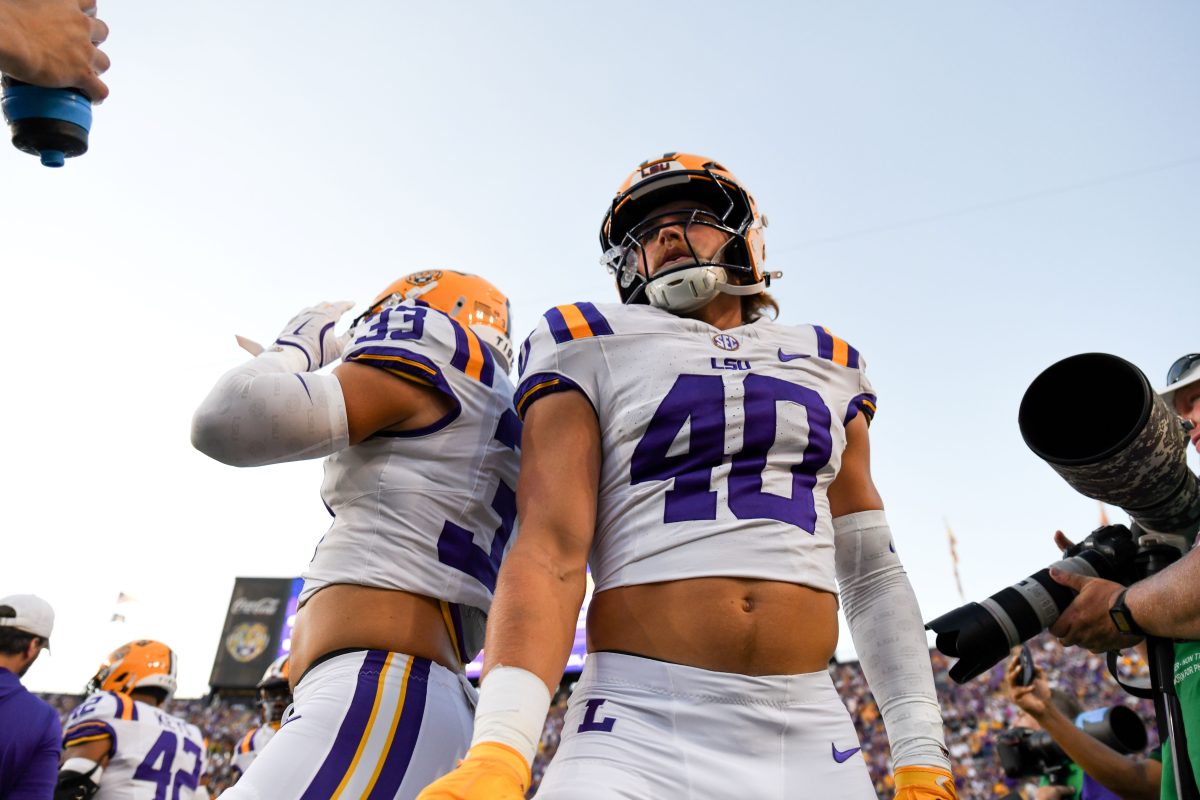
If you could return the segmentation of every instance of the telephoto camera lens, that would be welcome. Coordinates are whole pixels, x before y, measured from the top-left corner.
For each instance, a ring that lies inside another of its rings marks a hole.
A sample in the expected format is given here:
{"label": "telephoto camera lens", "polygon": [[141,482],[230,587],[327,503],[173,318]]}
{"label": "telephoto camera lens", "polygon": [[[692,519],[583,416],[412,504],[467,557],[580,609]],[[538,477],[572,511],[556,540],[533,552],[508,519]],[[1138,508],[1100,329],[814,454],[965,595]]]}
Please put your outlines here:
{"label": "telephoto camera lens", "polygon": [[[925,627],[936,632],[935,647],[944,654],[959,659],[948,673],[959,685],[981,674],[1008,656],[1010,650],[1050,626],[1075,597],[1075,592],[1051,579],[1048,567],[978,603],[968,603],[929,622]],[[1066,551],[1064,559],[1052,565],[1064,571],[1129,584],[1133,578],[1132,572],[1137,547],[1129,530],[1122,525],[1098,528],[1085,540]]]}

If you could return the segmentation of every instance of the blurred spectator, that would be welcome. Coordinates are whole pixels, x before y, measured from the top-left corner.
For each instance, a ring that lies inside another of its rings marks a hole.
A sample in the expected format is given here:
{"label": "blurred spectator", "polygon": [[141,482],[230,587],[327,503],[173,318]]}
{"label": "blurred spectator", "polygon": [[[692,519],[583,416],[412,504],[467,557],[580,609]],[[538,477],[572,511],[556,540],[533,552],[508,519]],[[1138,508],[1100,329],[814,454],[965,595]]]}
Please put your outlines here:
{"label": "blurred spectator", "polygon": [[35,595],[10,595],[0,600],[0,798],[15,800],[52,797],[55,787],[62,732],[59,717],[49,705],[26,690],[19,680],[49,644],[55,614],[48,603]]}

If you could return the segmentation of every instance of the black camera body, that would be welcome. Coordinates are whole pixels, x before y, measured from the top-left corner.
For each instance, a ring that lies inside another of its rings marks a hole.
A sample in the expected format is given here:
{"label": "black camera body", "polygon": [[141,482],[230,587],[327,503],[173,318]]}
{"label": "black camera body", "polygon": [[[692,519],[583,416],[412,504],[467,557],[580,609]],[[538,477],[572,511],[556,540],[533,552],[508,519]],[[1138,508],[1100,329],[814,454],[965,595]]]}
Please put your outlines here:
{"label": "black camera body", "polygon": [[[997,752],[1006,776],[1013,778],[1046,776],[1052,784],[1064,784],[1070,772],[1071,760],[1046,732],[1017,726],[1002,732],[997,739]],[[1109,708],[1097,709],[1080,714],[1075,721],[1077,727],[1119,753],[1126,755],[1143,750],[1147,743],[1146,727],[1136,712],[1123,704]]]}

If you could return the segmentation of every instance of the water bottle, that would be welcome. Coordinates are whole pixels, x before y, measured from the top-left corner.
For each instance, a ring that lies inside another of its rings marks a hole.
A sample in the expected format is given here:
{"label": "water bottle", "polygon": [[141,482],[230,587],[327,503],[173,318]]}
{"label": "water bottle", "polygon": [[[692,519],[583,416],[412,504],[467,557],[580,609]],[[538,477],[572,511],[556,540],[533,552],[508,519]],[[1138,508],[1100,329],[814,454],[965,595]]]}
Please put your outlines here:
{"label": "water bottle", "polygon": [[81,155],[88,150],[88,137],[92,120],[91,100],[80,91],[72,89],[52,89],[30,85],[7,76],[1,76],[2,97],[0,101],[5,119],[11,127],[13,144],[17,149],[40,157],[42,164],[48,167],[62,167],[66,158]]}

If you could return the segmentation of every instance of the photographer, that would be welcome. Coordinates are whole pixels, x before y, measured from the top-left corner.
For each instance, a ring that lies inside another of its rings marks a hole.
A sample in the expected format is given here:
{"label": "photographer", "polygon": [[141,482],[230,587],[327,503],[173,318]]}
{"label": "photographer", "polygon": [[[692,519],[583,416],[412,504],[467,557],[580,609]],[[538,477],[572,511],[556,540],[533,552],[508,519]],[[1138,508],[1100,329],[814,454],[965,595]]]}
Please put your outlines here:
{"label": "photographer", "polygon": [[[1200,588],[1200,550],[1194,548],[1184,557],[1160,572],[1127,588],[1113,582],[1071,574],[1055,569],[1050,572],[1054,580],[1077,591],[1078,595],[1049,629],[1065,646],[1076,645],[1097,652],[1122,649],[1137,643],[1146,635],[1179,640],[1175,645],[1175,689],[1183,714],[1190,763],[1194,773],[1200,771],[1200,641]],[[1177,360],[1168,373],[1168,386],[1159,393],[1182,419],[1193,426],[1188,433],[1191,443],[1200,449],[1200,354],[1190,354]],[[1054,539],[1060,547],[1068,547],[1070,543],[1060,531]],[[1165,785],[1163,797],[1174,797],[1173,787]],[[1163,765],[1170,773],[1169,761]]]}
{"label": "photographer", "polygon": [[1016,726],[1044,730],[1073,763],[1069,786],[1042,785],[1039,789],[1035,800],[1047,800],[1060,797],[1078,800],[1110,800],[1115,797],[1130,800],[1159,800],[1162,765],[1156,760],[1139,761],[1130,756],[1123,755],[1077,727],[1074,721],[1079,712],[1078,703],[1068,695],[1051,690],[1041,668],[1035,665],[1029,685],[1020,685],[1021,671],[1020,648],[1016,648],[1006,670],[1005,686],[1010,697],[1023,712],[1015,722]]}

